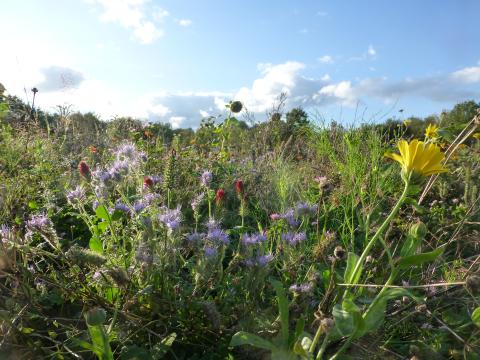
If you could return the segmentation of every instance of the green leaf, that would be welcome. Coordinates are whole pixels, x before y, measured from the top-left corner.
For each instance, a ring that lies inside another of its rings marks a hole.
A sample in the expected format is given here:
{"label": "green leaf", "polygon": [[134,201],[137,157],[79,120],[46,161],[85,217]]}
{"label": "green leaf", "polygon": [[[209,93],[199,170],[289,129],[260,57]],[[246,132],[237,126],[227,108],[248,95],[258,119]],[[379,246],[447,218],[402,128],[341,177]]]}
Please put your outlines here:
{"label": "green leaf", "polygon": [[352,252],[348,252],[347,262],[347,266],[345,271],[344,278],[345,283],[349,284],[353,284],[357,282],[359,279],[361,275],[362,271],[362,266],[360,266],[355,277],[356,278],[352,278],[354,269],[358,261],[359,257],[359,256]]}
{"label": "green leaf", "polygon": [[480,307],[477,307],[473,312],[471,318],[473,322],[476,326],[480,327]]}
{"label": "green leaf", "polygon": [[271,280],[271,283],[274,288],[276,292],[279,312],[280,319],[281,325],[281,330],[282,342],[283,346],[288,347],[289,339],[289,319],[288,300],[285,293],[282,283],[276,280]]}
{"label": "green leaf", "polygon": [[355,333],[362,333],[365,326],[364,321],[360,313],[360,309],[349,299],[345,299],[340,306],[340,304],[335,305],[333,309],[332,314],[334,318],[336,327],[339,333],[343,336],[347,336],[351,335]]}
{"label": "green leaf", "polygon": [[96,209],[96,214],[97,218],[105,220],[109,221],[108,220],[110,219],[110,215],[109,215],[108,211],[104,205],[99,205]]}
{"label": "green leaf", "polygon": [[150,360],[153,358],[152,357],[150,353],[147,349],[140,347],[136,345],[131,346],[123,348],[119,358],[121,360]]}
{"label": "green leaf", "polygon": [[297,320],[295,330],[293,341],[297,341],[302,334],[304,330],[305,325],[305,321],[303,317],[302,317]]}
{"label": "green leaf", "polygon": [[90,240],[89,243],[89,245],[90,249],[101,254],[102,252],[103,254],[103,248],[102,243],[98,235],[93,235]]}
{"label": "green leaf", "polygon": [[404,257],[399,259],[398,262],[398,266],[401,268],[408,268],[412,266],[415,266],[420,265],[426,262],[430,262],[434,260],[443,253],[445,247],[439,247],[433,251],[425,253],[414,255]]}
{"label": "green leaf", "polygon": [[28,206],[31,210],[35,210],[39,209],[39,208],[38,204],[34,201],[30,201],[28,202]]}
{"label": "green leaf", "polygon": [[401,249],[400,253],[400,257],[403,258],[410,256],[412,256],[416,252],[420,245],[422,240],[421,238],[411,235],[413,234],[408,234],[408,235]]}
{"label": "green leaf", "polygon": [[275,345],[268,341],[263,339],[256,335],[241,331],[233,335],[229,346],[250,345],[255,347],[272,351],[276,350]]}
{"label": "green leaf", "polygon": [[102,234],[103,233],[104,233],[108,227],[109,224],[108,221],[104,221],[97,224],[98,227]]}
{"label": "green leaf", "polygon": [[375,304],[369,309],[368,313],[364,314],[365,327],[364,334],[375,330],[379,328],[383,322],[385,317],[386,310],[386,306],[388,301],[389,300],[403,296],[408,296],[417,300],[419,300],[406,289],[400,288],[390,288],[383,292],[377,300]]}

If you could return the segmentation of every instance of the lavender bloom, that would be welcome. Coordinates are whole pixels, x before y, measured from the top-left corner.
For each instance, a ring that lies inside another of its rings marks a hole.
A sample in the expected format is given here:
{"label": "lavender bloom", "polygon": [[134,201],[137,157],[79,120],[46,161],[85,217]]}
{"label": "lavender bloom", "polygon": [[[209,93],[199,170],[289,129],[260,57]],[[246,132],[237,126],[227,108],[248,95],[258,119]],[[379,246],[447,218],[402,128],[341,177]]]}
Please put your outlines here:
{"label": "lavender bloom", "polygon": [[208,187],[210,184],[212,180],[213,176],[211,172],[209,171],[204,171],[201,176],[200,179],[201,182],[203,186]]}
{"label": "lavender bloom", "polygon": [[206,222],[206,226],[208,230],[210,230],[215,229],[219,227],[219,223],[214,219],[212,218],[210,219]]}
{"label": "lavender bloom", "polygon": [[217,249],[210,247],[205,247],[204,249],[204,253],[206,257],[212,257],[216,255],[217,253]]}
{"label": "lavender bloom", "polygon": [[161,222],[171,230],[175,230],[179,227],[181,220],[181,211],[179,206],[175,209],[169,209],[165,207],[162,208],[163,212],[162,213],[158,215],[158,218],[160,222]]}
{"label": "lavender bloom", "polygon": [[282,239],[287,242],[291,245],[293,246],[297,244],[306,240],[306,233],[304,232],[297,233],[287,232],[289,233],[282,234]]}
{"label": "lavender bloom", "polygon": [[192,200],[191,205],[192,209],[194,212],[198,212],[201,204],[203,202],[205,195],[205,193],[200,193]]}
{"label": "lavender bloom", "polygon": [[255,264],[254,260],[250,259],[246,259],[244,262],[244,265],[248,267],[253,267]]}
{"label": "lavender bloom", "polygon": [[308,216],[314,214],[317,210],[318,206],[319,205],[315,204],[312,206],[310,206],[306,203],[300,203],[296,205],[295,213],[297,217]]}
{"label": "lavender bloom", "polygon": [[5,225],[1,225],[0,228],[0,237],[2,241],[2,242],[13,241],[13,234],[12,230],[9,226]]}
{"label": "lavender bloom", "polygon": [[133,205],[133,209],[135,213],[139,214],[141,212],[147,207],[147,204],[141,201],[136,201]]}
{"label": "lavender bloom", "polygon": [[118,160],[113,163],[113,164],[109,171],[110,176],[112,180],[118,181],[122,178],[121,177],[128,174],[131,164],[126,160]]}
{"label": "lavender bloom", "polygon": [[118,210],[123,212],[127,214],[129,214],[131,210],[130,209],[126,204],[119,202],[118,201],[115,205],[114,210]]}
{"label": "lavender bloom", "polygon": [[265,255],[264,255],[257,257],[257,264],[261,267],[265,267],[268,263],[272,261],[274,257],[273,256],[272,254],[267,254]]}
{"label": "lavender bloom", "polygon": [[213,228],[209,230],[207,234],[207,239],[208,239],[214,242],[222,243],[228,245],[229,243],[229,238],[227,234],[222,230],[219,228]]}
{"label": "lavender bloom", "polygon": [[298,226],[299,224],[295,217],[295,212],[293,209],[289,209],[285,214],[282,214],[282,219],[283,219],[287,222],[289,226],[294,227]]}
{"label": "lavender bloom", "polygon": [[200,241],[204,236],[205,238],[205,234],[203,233],[194,232],[186,235],[186,240],[190,242],[196,242]]}
{"label": "lavender bloom", "polygon": [[145,195],[144,193],[143,200],[144,204],[148,205],[152,204],[155,200],[160,198],[161,196],[160,194],[154,193],[146,193]]}
{"label": "lavender bloom", "polygon": [[289,289],[290,291],[301,294],[302,292],[303,294],[310,293],[312,290],[312,285],[308,283],[297,285],[299,284],[293,284]]}
{"label": "lavender bloom", "polygon": [[266,235],[259,233],[255,233],[257,234],[250,234],[252,235],[244,234],[242,238],[242,242],[246,245],[251,245],[258,244],[258,243],[266,241],[267,238]]}
{"label": "lavender bloom", "polygon": [[70,204],[74,205],[74,204],[83,202],[86,198],[84,189],[80,186],[78,186],[73,190],[69,191],[67,194],[67,199]]}
{"label": "lavender bloom", "polygon": [[30,219],[29,221],[28,219],[26,226],[28,230],[28,231],[33,232],[37,231],[44,232],[53,228],[53,224],[49,218],[46,215],[42,214],[38,214],[36,215],[32,215]]}
{"label": "lavender bloom", "polygon": [[111,174],[107,171],[106,171],[98,169],[92,172],[92,174],[93,178],[101,183],[105,183],[109,181],[111,178]]}
{"label": "lavender bloom", "polygon": [[121,160],[125,158],[134,159],[137,155],[137,151],[135,145],[131,143],[122,143],[114,152],[116,156],[117,160]]}

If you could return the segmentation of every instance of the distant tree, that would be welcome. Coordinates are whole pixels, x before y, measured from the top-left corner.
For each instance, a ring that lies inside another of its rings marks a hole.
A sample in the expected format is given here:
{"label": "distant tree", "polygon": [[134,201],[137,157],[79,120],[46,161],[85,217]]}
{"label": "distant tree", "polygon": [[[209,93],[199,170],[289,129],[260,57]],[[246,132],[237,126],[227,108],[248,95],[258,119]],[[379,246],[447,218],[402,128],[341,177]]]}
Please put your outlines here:
{"label": "distant tree", "polygon": [[287,126],[289,129],[294,131],[302,127],[309,125],[308,114],[301,108],[294,108],[286,114],[286,122]]}
{"label": "distant tree", "polygon": [[461,130],[477,113],[480,108],[480,103],[471,100],[456,104],[451,111],[442,113],[441,121],[440,123],[441,127],[448,128],[454,131],[457,130]]}

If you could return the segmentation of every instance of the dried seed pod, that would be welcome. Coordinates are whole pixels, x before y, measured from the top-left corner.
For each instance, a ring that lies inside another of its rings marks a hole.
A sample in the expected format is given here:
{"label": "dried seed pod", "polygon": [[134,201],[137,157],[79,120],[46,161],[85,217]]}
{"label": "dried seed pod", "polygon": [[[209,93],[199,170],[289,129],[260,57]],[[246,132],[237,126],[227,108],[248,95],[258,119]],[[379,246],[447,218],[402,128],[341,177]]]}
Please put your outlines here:
{"label": "dried seed pod", "polygon": [[334,250],[334,256],[337,260],[341,260],[345,257],[346,251],[341,246],[337,246]]}

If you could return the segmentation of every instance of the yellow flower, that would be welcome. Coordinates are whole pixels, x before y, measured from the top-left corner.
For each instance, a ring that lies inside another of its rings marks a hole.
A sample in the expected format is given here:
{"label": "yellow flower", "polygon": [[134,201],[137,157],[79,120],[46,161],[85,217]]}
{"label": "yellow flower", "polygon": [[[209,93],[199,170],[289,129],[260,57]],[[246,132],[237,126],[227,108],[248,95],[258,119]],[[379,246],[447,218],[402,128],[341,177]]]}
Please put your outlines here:
{"label": "yellow flower", "polygon": [[425,131],[425,138],[429,139],[433,139],[438,137],[438,131],[439,127],[437,125],[433,124],[429,124]]}
{"label": "yellow flower", "polygon": [[405,127],[408,127],[410,125],[412,121],[410,120],[404,120],[403,123]]}
{"label": "yellow flower", "polygon": [[391,153],[387,153],[384,155],[400,163],[402,167],[402,175],[405,180],[409,179],[411,175],[418,176],[429,176],[433,174],[449,171],[441,164],[445,157],[438,146],[432,143],[428,144],[424,142],[415,139],[409,143],[404,140],[400,140],[397,145],[401,154]]}
{"label": "yellow flower", "polygon": [[480,140],[480,132],[477,132],[473,134],[472,137],[473,137],[478,140]]}

